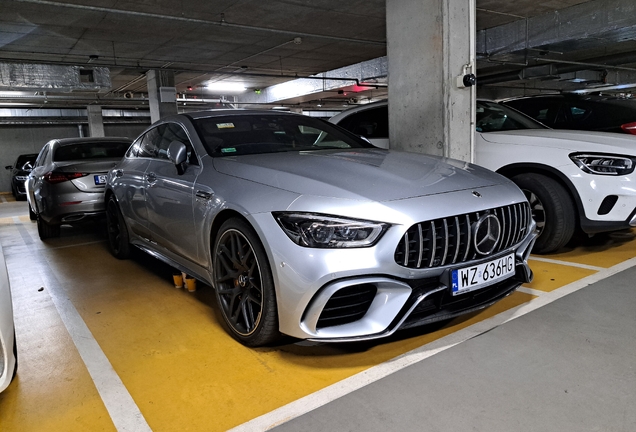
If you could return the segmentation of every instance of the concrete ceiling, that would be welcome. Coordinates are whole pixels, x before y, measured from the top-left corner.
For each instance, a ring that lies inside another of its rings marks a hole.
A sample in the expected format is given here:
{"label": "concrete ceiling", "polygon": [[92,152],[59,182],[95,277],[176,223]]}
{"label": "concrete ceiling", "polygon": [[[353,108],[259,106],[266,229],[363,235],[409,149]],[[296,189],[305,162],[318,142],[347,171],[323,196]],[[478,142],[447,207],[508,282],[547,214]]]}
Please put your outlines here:
{"label": "concrete ceiling", "polygon": [[[58,104],[85,104],[91,102],[120,105],[139,103],[147,92],[144,73],[150,69],[174,70],[176,92],[183,97],[212,100],[224,97],[234,101],[232,94],[223,95],[206,90],[206,83],[220,81],[242,82],[251,92],[302,77],[333,71],[386,56],[385,0],[217,0],[213,1],[173,0],[0,0],[0,64],[11,65],[9,72],[39,75],[32,82],[41,82],[46,69],[26,65],[50,65],[85,68],[108,68],[110,83],[92,92],[77,90],[72,93],[53,86],[34,88],[18,99],[0,92],[0,102],[40,103],[45,96]],[[516,0],[477,0],[479,77],[490,78],[490,86],[525,88],[550,88],[545,79],[557,70],[527,68],[551,63],[579,70],[600,70],[567,62],[600,64],[604,57],[612,55],[613,67],[626,66],[622,69],[609,69],[627,77],[636,60],[629,58],[636,52],[635,17],[607,16],[617,11],[623,16],[630,0]],[[316,105],[318,100],[340,106],[351,98],[335,89],[279,102]],[[564,30],[572,23],[586,25],[589,12],[603,10],[604,27],[594,23],[587,34],[576,34]],[[381,97],[386,94],[385,79],[374,76],[375,86],[361,88],[360,96]],[[569,16],[570,24],[554,17]],[[518,79],[525,68],[524,76],[535,79]]]}

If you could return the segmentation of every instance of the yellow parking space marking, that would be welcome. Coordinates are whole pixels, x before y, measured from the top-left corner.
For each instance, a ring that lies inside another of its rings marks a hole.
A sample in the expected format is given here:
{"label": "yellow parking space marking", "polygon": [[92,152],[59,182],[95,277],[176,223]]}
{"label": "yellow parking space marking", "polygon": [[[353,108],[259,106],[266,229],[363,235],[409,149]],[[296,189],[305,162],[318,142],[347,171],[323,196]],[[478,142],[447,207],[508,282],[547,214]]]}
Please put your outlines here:
{"label": "yellow parking space marking", "polygon": [[630,259],[636,255],[636,229],[632,229],[631,232],[625,232],[613,233],[605,236],[599,236],[600,244],[595,244],[594,239],[582,246],[562,253],[553,254],[549,255],[549,258],[563,261],[590,265],[599,267],[608,268]]}
{"label": "yellow parking space marking", "polygon": [[[533,297],[524,293],[515,293],[488,309],[452,322],[446,327],[431,334],[413,330],[397,334],[388,340],[355,344],[335,344],[307,346],[289,345],[271,348],[251,349],[244,347],[229,337],[216,318],[213,291],[203,285],[193,294],[173,288],[169,271],[162,275],[143,269],[139,265],[157,266],[157,262],[127,261],[114,261],[102,243],[52,251],[48,257],[60,273],[59,279],[67,281],[66,291],[153,430],[179,430],[186,421],[191,430],[226,430],[360,372],[459,330],[530,301]],[[71,265],[81,257],[82,272]]]}
{"label": "yellow parking space marking", "polygon": [[550,292],[560,288],[584,277],[588,276],[597,272],[597,270],[588,269],[572,265],[565,265],[552,262],[547,262],[530,257],[530,266],[534,274],[533,282],[522,285],[525,287],[535,290],[546,292]]}
{"label": "yellow parking space marking", "polygon": [[636,257],[578,280],[557,290],[543,293],[532,301],[524,303],[516,307],[505,310],[490,318],[449,334],[437,340],[391,360],[373,367],[328,387],[234,428],[229,432],[242,432],[265,431],[309,412],[406,367],[426,359],[434,355],[490,330],[502,324],[520,317],[585,287],[629,268],[636,266]]}
{"label": "yellow parking space marking", "polygon": [[[636,245],[631,238],[597,252],[598,259],[581,263],[574,251],[547,257],[532,257],[531,266],[535,274],[534,281],[486,310],[456,319],[439,330],[417,329],[404,331],[386,339],[353,344],[321,344],[304,342],[269,348],[247,349],[232,339],[221,326],[212,289],[201,285],[194,294],[173,288],[170,268],[144,255],[128,261],[118,261],[111,257],[104,242],[93,236],[73,235],[43,243],[38,240],[34,225],[26,216],[0,219],[0,225],[24,224],[35,240],[31,245],[20,244],[20,236],[5,237],[7,226],[1,232],[3,245],[8,241],[19,272],[29,273],[28,265],[16,257],[34,247],[47,259],[58,280],[64,282],[64,293],[90,331],[143,416],[152,430],[226,430],[235,427],[237,431],[263,430],[309,411],[396,371],[480,334],[636,263],[636,259],[604,269],[609,261],[603,254],[625,246],[630,248],[618,253],[631,258],[636,255]],[[21,430],[114,430],[112,421],[58,316],[49,310],[59,335],[51,335],[55,350],[61,343],[64,353],[76,367],[64,377],[74,380],[52,386],[53,392],[35,386],[38,371],[24,370],[22,362],[17,380],[0,398],[0,430]],[[29,324],[20,323],[18,327],[18,341],[26,337],[29,358],[39,335],[28,332]],[[45,390],[49,407],[45,416],[37,417],[32,399]],[[77,405],[77,393],[87,406]],[[48,347],[38,346],[44,358]],[[16,400],[16,389],[25,392]],[[22,385],[27,379],[32,384],[29,388]],[[12,259],[10,273],[15,272]],[[60,419],[49,424],[57,415]]]}
{"label": "yellow parking space marking", "polygon": [[0,395],[0,431],[114,431],[115,428],[95,386],[82,361],[51,299],[46,290],[39,291],[42,281],[22,254],[6,254],[12,289],[17,337],[19,366],[15,381]]}

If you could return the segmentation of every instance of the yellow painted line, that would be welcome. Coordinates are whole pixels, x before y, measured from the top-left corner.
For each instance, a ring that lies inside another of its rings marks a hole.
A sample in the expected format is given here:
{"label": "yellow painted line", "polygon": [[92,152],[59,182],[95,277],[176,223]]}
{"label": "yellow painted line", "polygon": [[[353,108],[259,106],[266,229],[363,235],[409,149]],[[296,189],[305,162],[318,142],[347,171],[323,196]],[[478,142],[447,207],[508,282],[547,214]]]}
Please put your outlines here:
{"label": "yellow painted line", "polygon": [[597,271],[603,270],[605,267],[601,267],[584,264],[553,259],[532,255],[531,254],[530,258],[530,265],[534,261],[538,261],[555,264],[582,268]]}
{"label": "yellow painted line", "polygon": [[[148,263],[140,261],[120,261],[112,259],[104,245],[96,244],[52,251],[46,255],[67,285],[66,291],[153,430],[180,430],[185,423],[193,430],[226,430],[306,396],[367,369],[378,365],[428,343],[529,301],[534,297],[523,293],[515,293],[485,311],[456,320],[447,327],[430,334],[421,329],[402,332],[387,340],[353,344],[320,344],[312,346],[286,345],[280,347],[255,349],[245,348],[230,337],[218,322],[213,290],[200,286],[197,292],[192,294],[173,288],[170,269],[152,260]],[[82,272],[72,267],[79,259],[82,263]]]}
{"label": "yellow painted line", "polygon": [[87,371],[47,291],[37,291],[44,285],[38,274],[22,253],[12,253],[10,247],[5,247],[14,303],[14,317],[17,334],[19,365],[16,379],[0,396],[0,431],[85,431],[89,430],[114,431],[115,428],[90,376]]}
{"label": "yellow painted line", "polygon": [[526,302],[516,307],[505,310],[491,318],[457,331],[426,345],[398,357],[388,362],[377,365],[342,381],[250,421],[230,430],[230,432],[243,432],[266,431],[315,409],[406,367],[423,360],[476,336],[490,330],[495,327],[522,316],[585,287],[636,265],[636,257],[624,262],[576,281],[557,290],[543,294],[539,297],[530,302]]}
{"label": "yellow painted line", "polygon": [[561,253],[553,254],[549,255],[549,258],[562,261],[583,264],[600,267],[608,268],[630,259],[636,255],[636,229],[632,229],[631,232],[622,232],[605,235],[600,235],[589,240],[584,246]]}
{"label": "yellow painted line", "polygon": [[[34,244],[52,265],[56,278],[65,283],[64,292],[88,328],[152,429],[157,430],[201,430],[263,430],[306,412],[385,376],[491,329],[620,270],[618,266],[598,271],[590,264],[577,265],[575,261],[536,260],[532,263],[537,285],[531,284],[484,311],[458,319],[438,331],[425,334],[426,328],[399,332],[389,339],[355,344],[294,344],[262,349],[248,349],[231,339],[219,323],[213,290],[200,286],[196,294],[173,289],[170,268],[148,257],[127,261],[112,259],[103,241],[73,244],[79,237]],[[37,238],[34,223],[25,226]],[[2,395],[0,395],[0,426],[2,422]],[[86,430],[101,429],[97,425]],[[54,430],[74,430],[63,427]],[[13,250],[21,250],[17,243]]]}
{"label": "yellow painted line", "polygon": [[553,291],[578,280],[598,272],[599,271],[568,265],[557,264],[550,262],[532,260],[530,264],[534,274],[533,282],[522,285],[525,287],[535,290],[547,292]]}

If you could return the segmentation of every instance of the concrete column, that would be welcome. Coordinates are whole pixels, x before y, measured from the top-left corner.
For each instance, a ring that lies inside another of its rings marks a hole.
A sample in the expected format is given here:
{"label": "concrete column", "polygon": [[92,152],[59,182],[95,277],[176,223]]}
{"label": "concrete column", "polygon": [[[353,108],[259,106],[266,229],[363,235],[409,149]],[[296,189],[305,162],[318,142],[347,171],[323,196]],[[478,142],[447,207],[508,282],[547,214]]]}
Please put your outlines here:
{"label": "concrete column", "polygon": [[174,82],[174,72],[165,70],[150,70],[146,73],[148,92],[150,113],[152,123],[167,116],[177,114],[176,95],[176,90]]}
{"label": "concrete column", "polygon": [[474,71],[474,28],[475,6],[474,0],[386,0],[389,84],[389,110],[390,148],[444,156],[467,161],[473,160],[475,86],[458,88],[457,77]]}
{"label": "concrete column", "polygon": [[102,113],[102,107],[95,105],[88,105],[87,108],[88,123],[89,137],[103,137],[105,136],[103,120]]}

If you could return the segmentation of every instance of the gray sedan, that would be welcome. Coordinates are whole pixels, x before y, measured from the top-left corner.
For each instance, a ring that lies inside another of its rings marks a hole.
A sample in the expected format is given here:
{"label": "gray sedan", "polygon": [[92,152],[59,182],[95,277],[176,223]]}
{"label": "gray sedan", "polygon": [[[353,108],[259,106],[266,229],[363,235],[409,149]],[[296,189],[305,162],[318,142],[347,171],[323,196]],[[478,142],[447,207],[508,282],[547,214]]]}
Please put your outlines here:
{"label": "gray sedan", "polygon": [[336,342],[380,338],[403,329],[438,321],[489,306],[533,278],[526,261],[535,238],[535,227],[525,195],[509,180],[483,168],[454,160],[380,149],[334,125],[305,116],[271,111],[224,110],[171,116],[153,125],[135,141],[121,162],[109,172],[105,196],[110,249],[115,257],[126,258],[135,246],[214,287],[228,333],[248,347],[272,343],[282,334],[304,339]]}
{"label": "gray sedan", "polygon": [[67,138],[52,140],[45,144],[38,155],[33,168],[26,181],[27,196],[31,219],[37,220],[38,232],[41,240],[59,236],[61,224],[73,224],[88,218],[96,217],[104,214],[103,192],[105,188],[107,172],[122,158],[132,141],[127,138]]}

